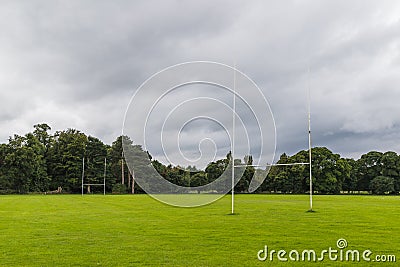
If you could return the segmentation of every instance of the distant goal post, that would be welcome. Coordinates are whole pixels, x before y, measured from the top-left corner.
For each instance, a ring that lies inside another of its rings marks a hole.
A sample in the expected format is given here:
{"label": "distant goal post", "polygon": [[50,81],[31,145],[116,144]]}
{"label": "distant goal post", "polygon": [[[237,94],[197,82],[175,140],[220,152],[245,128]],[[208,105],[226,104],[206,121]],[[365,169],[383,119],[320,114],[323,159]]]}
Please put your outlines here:
{"label": "distant goal post", "polygon": [[103,183],[86,183],[84,182],[85,174],[85,158],[83,158],[82,163],[82,168],[81,187],[81,195],[85,194],[84,193],[84,187],[97,186],[103,186],[103,195],[107,194],[106,193],[106,172],[107,160],[105,157],[104,162],[104,166],[103,179]]}

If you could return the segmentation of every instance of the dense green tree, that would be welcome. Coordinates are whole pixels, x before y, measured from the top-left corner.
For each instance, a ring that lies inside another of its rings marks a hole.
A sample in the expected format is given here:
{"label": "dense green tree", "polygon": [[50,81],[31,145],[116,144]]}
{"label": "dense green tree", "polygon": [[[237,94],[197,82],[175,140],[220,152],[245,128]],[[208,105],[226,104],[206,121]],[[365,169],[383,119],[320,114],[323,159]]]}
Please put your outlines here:
{"label": "dense green tree", "polygon": [[221,159],[214,162],[209,163],[206,168],[205,171],[207,173],[208,181],[211,182],[215,180],[221,176],[224,172],[227,167],[228,167],[229,161],[225,158],[226,159]]}
{"label": "dense green tree", "polygon": [[[200,172],[196,172],[192,177],[191,175],[191,179],[190,183],[191,187],[196,187],[206,185],[208,183],[207,174],[205,172],[201,171],[198,171]],[[200,191],[197,192],[200,193]]]}
{"label": "dense green tree", "polygon": [[12,190],[18,193],[25,193],[29,192],[30,179],[30,175],[33,171],[31,164],[29,164],[32,154],[30,150],[25,146],[25,139],[23,136],[15,135],[9,138],[7,154],[4,161],[5,173],[9,180],[10,184]]}
{"label": "dense green tree", "polygon": [[112,144],[109,150],[109,158],[110,168],[111,174],[114,179],[111,184],[117,183],[124,184],[128,191],[128,185],[131,181],[131,176],[129,172],[129,169],[125,161],[123,150],[123,140],[126,145],[132,145],[133,143],[128,136],[119,136]]}
{"label": "dense green tree", "polygon": [[[235,191],[238,192],[247,192],[251,181],[255,173],[255,169],[254,166],[246,166],[248,167],[244,167],[244,170],[242,177],[238,177],[235,179],[239,179],[239,180],[235,186]],[[253,163],[253,157],[250,155],[248,155],[244,157],[244,161],[243,165],[252,165]],[[243,171],[241,168],[236,168],[239,172]],[[237,166],[241,163],[237,160]]]}
{"label": "dense green tree", "polygon": [[[89,136],[86,146],[85,153],[85,163],[86,161],[85,169],[85,173],[84,182],[94,184],[102,184],[104,179],[105,160],[107,156],[107,147],[102,141],[95,137]],[[101,191],[104,189],[101,187],[95,187],[87,186],[87,192],[94,192]],[[106,184],[107,186],[112,188],[113,182],[114,178],[113,180],[107,179]]]}
{"label": "dense green tree", "polygon": [[8,154],[8,146],[5,144],[0,144],[0,193],[5,193],[10,192],[11,194],[11,182],[9,178],[6,174],[7,168],[5,164],[6,164],[6,157]]}
{"label": "dense green tree", "polygon": [[[226,156],[226,158],[215,161],[217,162],[212,162],[208,164],[205,170],[208,179],[208,183],[210,183],[218,179],[219,179],[217,183],[215,184],[217,192],[222,192],[227,188],[231,188],[231,174],[232,167],[231,152],[229,152]],[[240,164],[240,160],[235,160],[235,165],[239,165]]]}
{"label": "dense green tree", "polygon": [[83,133],[75,129],[66,129],[68,130],[56,132],[49,151],[49,172],[52,177],[51,189],[55,189],[61,186],[66,192],[74,192],[76,193],[81,191],[82,163],[86,151],[86,147],[88,140],[87,136]]}
{"label": "dense green tree", "polygon": [[[309,176],[308,171],[308,165],[282,165],[280,166],[273,166],[270,170],[266,180],[264,182],[262,187],[268,191],[287,193],[303,193],[308,190],[307,184],[307,180]],[[290,157],[283,153],[277,163],[278,164],[283,164],[302,163],[308,161],[308,151],[301,151],[296,154]]]}
{"label": "dense green tree", "polygon": [[41,155],[43,159],[41,163],[43,168],[46,172],[47,173],[42,176],[42,180],[46,181],[45,183],[44,181],[42,188],[47,191],[49,188],[52,178],[49,172],[48,166],[49,166],[48,162],[49,158],[49,150],[51,146],[53,140],[53,136],[48,132],[52,129],[51,128],[48,124],[44,123],[40,123],[42,124],[38,124],[34,125],[34,128],[33,135],[40,144],[36,144],[40,147],[40,155]]}
{"label": "dense green tree", "polygon": [[31,150],[32,154],[31,160],[34,161],[29,164],[33,165],[33,172],[30,176],[30,191],[43,192],[48,190],[50,185],[51,179],[48,175],[47,170],[47,161],[46,163],[47,150],[46,146],[42,143],[40,141],[34,134],[29,133],[25,136],[26,142],[26,146]]}
{"label": "dense green tree", "polygon": [[382,166],[381,159],[383,154],[380,152],[375,151],[371,151],[366,154],[362,155],[360,159],[358,161],[358,167],[356,175],[359,177],[357,186],[358,190],[364,191],[368,191],[369,189],[370,183],[372,179],[378,176],[382,176]]}
{"label": "dense green tree", "polygon": [[394,190],[394,179],[390,177],[380,176],[378,176],[371,180],[370,184],[370,188],[373,193],[383,195],[381,194],[392,193]]}
{"label": "dense green tree", "polygon": [[10,189],[18,193],[26,193],[36,191],[44,191],[47,189],[49,181],[46,171],[45,161],[43,154],[44,148],[31,132],[24,136],[14,135],[14,137],[10,137],[9,142],[6,146],[2,146],[3,153],[2,166],[3,186],[6,185],[10,186]]}
{"label": "dense green tree", "polygon": [[38,124],[34,125],[34,129],[33,134],[41,144],[42,144],[46,151],[47,151],[51,144],[52,138],[52,137],[49,133],[49,132],[51,129],[51,128],[48,124],[44,123],[40,124]]}
{"label": "dense green tree", "polygon": [[[309,190],[309,165],[294,165],[290,166],[283,167],[288,170],[289,187],[290,185],[289,191],[292,193],[303,193]],[[309,159],[309,151],[303,150],[290,157],[288,163],[308,163]]]}
{"label": "dense green tree", "polygon": [[170,182],[173,184],[183,186],[189,186],[189,182],[188,180],[185,184],[184,179],[184,170],[177,166],[168,165],[167,168],[167,170],[165,178]]}
{"label": "dense green tree", "polygon": [[[351,172],[351,167],[345,159],[341,159],[339,154],[334,154],[328,149],[324,147],[312,148],[312,162],[313,184],[313,190],[322,193],[339,193],[342,189],[343,181],[349,177]],[[268,191],[287,193],[304,193],[309,191],[309,165],[283,165],[281,166],[273,166],[270,171],[262,187]],[[277,164],[307,163],[309,159],[308,151],[304,150],[290,157],[285,154],[282,154]]]}
{"label": "dense green tree", "polygon": [[153,160],[152,163],[153,166],[156,170],[162,177],[167,178],[170,167],[172,167],[171,165],[169,166],[168,167],[163,164],[157,160]]}
{"label": "dense green tree", "polygon": [[163,187],[162,181],[164,180],[160,175],[152,163],[150,154],[146,151],[143,150],[142,146],[138,145],[131,144],[124,142],[124,155],[127,161],[133,166],[132,175],[134,176],[135,180],[134,186],[140,185],[141,188],[148,190],[153,193],[158,193],[165,192],[174,193],[168,189],[171,189]]}
{"label": "dense green tree", "polygon": [[393,179],[394,183],[394,191],[399,192],[400,190],[400,156],[399,156],[394,152],[390,151],[383,154],[381,159],[382,169],[382,175]]}
{"label": "dense green tree", "polygon": [[344,159],[347,161],[349,170],[348,175],[346,175],[344,180],[343,183],[342,189],[350,193],[353,193],[358,190],[358,187],[357,186],[359,177],[357,176],[358,168],[358,163],[356,160],[352,159]]}
{"label": "dense green tree", "polygon": [[325,147],[318,147],[312,149],[312,166],[313,180],[314,190],[324,194],[329,193],[335,194],[339,193],[342,189],[342,184],[345,179],[349,174],[350,168],[345,160],[341,159],[339,154],[335,154]]}
{"label": "dense green tree", "polygon": [[[266,178],[261,186],[261,191],[274,192],[284,192],[288,189],[287,188],[285,184],[288,179],[287,166],[271,166],[268,174]],[[286,153],[283,153],[280,157],[277,163],[281,164],[285,164],[289,163],[289,158]]]}

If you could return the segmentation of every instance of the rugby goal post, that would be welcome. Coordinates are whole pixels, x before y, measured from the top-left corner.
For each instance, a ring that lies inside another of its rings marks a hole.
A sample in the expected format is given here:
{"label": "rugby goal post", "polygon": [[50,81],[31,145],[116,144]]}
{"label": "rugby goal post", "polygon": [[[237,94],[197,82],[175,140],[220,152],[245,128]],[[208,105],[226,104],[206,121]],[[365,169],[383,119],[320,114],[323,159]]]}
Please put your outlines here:
{"label": "rugby goal post", "polygon": [[85,158],[83,158],[82,163],[82,171],[81,188],[81,194],[83,197],[84,191],[84,187],[87,186],[103,186],[103,195],[105,195],[106,191],[106,169],[107,161],[105,157],[104,162],[104,166],[103,179],[103,183],[84,183],[85,169]]}
{"label": "rugby goal post", "polygon": [[231,149],[232,155],[232,165],[233,167],[231,173],[231,214],[234,215],[234,187],[235,185],[234,180],[235,172],[235,168],[240,167],[265,167],[280,166],[303,165],[309,165],[309,208],[308,212],[313,212],[313,195],[312,172],[312,154],[311,131],[311,97],[309,81],[309,76],[310,70],[308,69],[307,99],[308,111],[308,138],[309,158],[309,162],[290,163],[280,164],[252,165],[244,164],[246,165],[235,165],[234,161],[235,157],[235,131],[236,109],[236,63],[234,64],[233,83],[233,89],[232,120],[232,145]]}

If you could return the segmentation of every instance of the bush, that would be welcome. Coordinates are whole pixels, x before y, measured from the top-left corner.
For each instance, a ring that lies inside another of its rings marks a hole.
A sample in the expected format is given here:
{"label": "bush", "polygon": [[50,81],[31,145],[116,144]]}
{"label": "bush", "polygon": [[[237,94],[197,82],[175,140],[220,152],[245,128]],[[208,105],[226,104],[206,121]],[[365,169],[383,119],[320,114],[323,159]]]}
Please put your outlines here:
{"label": "bush", "polygon": [[17,192],[15,190],[9,189],[0,189],[0,195],[12,194],[16,194]]}
{"label": "bush", "polygon": [[116,184],[114,185],[113,185],[112,189],[112,193],[115,194],[124,194],[128,193],[126,185],[122,184]]}

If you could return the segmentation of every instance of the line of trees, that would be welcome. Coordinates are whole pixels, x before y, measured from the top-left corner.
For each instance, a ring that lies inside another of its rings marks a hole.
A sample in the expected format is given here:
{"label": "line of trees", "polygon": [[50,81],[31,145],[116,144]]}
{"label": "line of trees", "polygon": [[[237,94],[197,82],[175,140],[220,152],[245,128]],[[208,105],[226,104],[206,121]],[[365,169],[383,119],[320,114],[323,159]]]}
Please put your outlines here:
{"label": "line of trees", "polygon": [[[338,154],[335,154],[325,147],[317,147],[312,149],[312,162],[313,188],[316,192],[324,194],[355,193],[366,192],[376,194],[398,194],[400,190],[400,156],[394,152],[388,152],[384,153],[373,151],[367,153],[361,156],[358,160],[343,158]],[[267,177],[260,190],[272,192],[293,193],[306,193],[309,189],[309,166],[301,165],[295,165],[293,166],[286,166],[272,167]],[[303,150],[292,156],[281,155],[278,163],[307,162],[308,151]]]}
{"label": "line of trees", "polygon": [[[55,189],[61,186],[64,192],[76,193],[81,192],[82,164],[82,159],[85,158],[85,183],[102,183],[104,175],[104,159],[107,158],[106,191],[111,193],[116,184],[122,184],[122,177],[125,177],[124,185],[115,187],[120,191],[126,191],[132,179],[122,159],[122,137],[117,138],[111,145],[104,144],[99,138],[87,135],[75,129],[69,129],[62,131],[57,131],[52,135],[48,134],[51,129],[46,123],[34,125],[34,131],[23,136],[17,135],[10,137],[7,144],[0,144],[0,193],[17,193],[44,192]],[[92,192],[102,192],[103,188],[92,188]]]}
{"label": "line of trees", "polygon": [[[19,193],[46,192],[62,187],[64,192],[75,193],[81,193],[82,158],[85,158],[85,183],[102,183],[104,172],[104,158],[107,158],[106,170],[106,192],[123,193],[143,193],[142,189],[137,185],[122,157],[122,136],[118,137],[111,145],[104,144],[100,139],[85,134],[75,129],[68,129],[50,134],[51,127],[45,123],[34,125],[34,131],[21,136],[17,134],[9,138],[8,143],[0,145],[0,193]],[[344,158],[324,147],[317,147],[312,149],[312,161],[313,187],[316,193],[327,194],[352,193],[366,192],[376,194],[398,194],[400,190],[400,156],[394,152],[388,152],[384,153],[373,151],[363,155],[357,160]],[[230,165],[231,153],[225,158],[209,163],[205,170],[199,170],[192,166],[183,167],[179,166],[165,165],[158,161],[150,159],[156,170],[164,177],[172,183],[183,186],[198,186],[207,184],[218,178]],[[287,193],[306,193],[309,189],[309,165],[294,165],[290,166],[272,166],[265,180],[256,192]],[[242,176],[235,187],[236,192],[247,192],[251,180],[254,174],[258,175],[263,174],[253,167],[246,167]],[[304,150],[292,156],[282,154],[278,163],[285,163],[308,162],[308,151]],[[235,159],[235,165],[252,163],[252,156],[247,156],[243,159]],[[88,187],[84,189],[93,192],[102,192],[103,188]]]}

